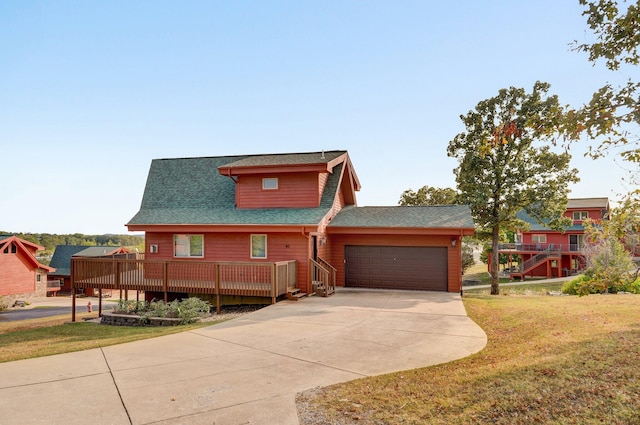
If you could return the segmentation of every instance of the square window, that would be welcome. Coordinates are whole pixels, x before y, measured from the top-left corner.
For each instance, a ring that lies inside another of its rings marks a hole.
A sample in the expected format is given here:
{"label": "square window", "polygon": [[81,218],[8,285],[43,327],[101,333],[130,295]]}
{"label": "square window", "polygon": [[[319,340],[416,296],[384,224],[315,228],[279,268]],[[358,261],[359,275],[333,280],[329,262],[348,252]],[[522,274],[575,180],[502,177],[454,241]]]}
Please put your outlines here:
{"label": "square window", "polygon": [[174,234],[174,257],[203,257],[203,235],[196,235]]}
{"label": "square window", "polygon": [[150,245],[150,253],[158,253],[158,246],[157,244],[154,244]]}
{"label": "square window", "polygon": [[262,186],[263,190],[273,190],[278,189],[278,178],[263,178],[262,181]]}
{"label": "square window", "polygon": [[263,259],[267,258],[267,235],[261,234],[256,235],[251,235],[251,258],[258,258]]}

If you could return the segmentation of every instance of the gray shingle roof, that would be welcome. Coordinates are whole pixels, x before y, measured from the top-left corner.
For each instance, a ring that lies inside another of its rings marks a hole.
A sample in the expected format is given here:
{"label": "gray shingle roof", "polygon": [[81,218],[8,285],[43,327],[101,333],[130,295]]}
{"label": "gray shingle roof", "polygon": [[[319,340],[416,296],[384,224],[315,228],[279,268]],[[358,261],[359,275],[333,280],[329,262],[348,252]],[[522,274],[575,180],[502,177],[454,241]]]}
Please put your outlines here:
{"label": "gray shingle roof", "polygon": [[[329,176],[318,208],[289,208],[239,209],[235,208],[235,184],[232,179],[219,173],[218,167],[239,162],[246,159],[257,160],[251,156],[237,156],[233,157],[214,157],[167,159],[157,159],[152,161],[140,209],[138,213],[129,221],[128,225],[159,224],[259,224],[263,225],[310,224],[318,224],[331,208],[337,192],[341,172],[343,165],[337,165]],[[325,153],[326,158],[332,156]]]}
{"label": "gray shingle roof", "polygon": [[66,276],[70,276],[70,260],[73,255],[89,247],[81,245],[57,245],[52,257],[50,264],[50,266],[56,269],[55,275]]}
{"label": "gray shingle roof", "polygon": [[224,165],[226,167],[243,167],[266,166],[293,165],[325,164],[348,152],[345,151],[329,151],[325,152],[296,153],[282,154],[252,155]]}
{"label": "gray shingle roof", "polygon": [[403,207],[399,206],[377,207],[348,207],[341,210],[328,226],[330,227],[364,227],[419,228],[474,228],[469,206],[463,205],[439,205],[437,206],[409,206]]}
{"label": "gray shingle roof", "polygon": [[610,200],[606,197],[599,197],[597,198],[577,198],[569,199],[567,205],[567,209],[586,208],[594,208],[607,209]]}

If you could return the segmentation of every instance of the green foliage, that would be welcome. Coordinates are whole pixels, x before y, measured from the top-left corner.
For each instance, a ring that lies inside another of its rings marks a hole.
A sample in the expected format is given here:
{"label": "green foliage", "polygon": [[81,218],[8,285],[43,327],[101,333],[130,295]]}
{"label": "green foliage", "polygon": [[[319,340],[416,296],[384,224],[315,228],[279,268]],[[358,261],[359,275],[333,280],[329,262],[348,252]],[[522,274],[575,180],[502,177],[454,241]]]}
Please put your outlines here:
{"label": "green foliage", "polygon": [[404,191],[401,196],[398,205],[403,206],[415,206],[438,205],[444,205],[459,204],[458,199],[458,194],[454,189],[448,188],[442,188],[430,187],[425,185],[416,191],[409,189]]}
{"label": "green foliage", "polygon": [[592,282],[599,282],[608,292],[615,293],[624,289],[629,283],[630,278],[629,274],[634,268],[633,258],[620,241],[615,238],[609,238],[598,241],[596,244],[587,246],[585,250],[585,254],[587,261],[587,268],[584,275]]}
{"label": "green foliage", "polygon": [[120,314],[136,314],[140,312],[148,310],[148,304],[143,300],[138,301],[134,300],[128,300],[120,299],[114,308],[114,312]]}
{"label": "green foliage", "polygon": [[475,264],[475,261],[473,257],[473,247],[467,244],[463,243],[462,248],[462,266],[463,272],[467,270]]}
{"label": "green foliage", "polygon": [[141,251],[144,251],[144,237],[136,235],[86,235],[78,233],[74,234],[63,234],[63,235],[43,233],[19,233],[0,231],[0,234],[12,234],[20,238],[39,245],[43,246],[45,249],[42,255],[52,255],[57,245],[79,245],[94,246],[98,245],[105,246],[121,246],[128,247],[132,249],[137,248]]}
{"label": "green foliage", "polygon": [[585,275],[580,276],[564,283],[562,287],[562,292],[569,295],[577,295],[581,296],[585,295],[592,294],[604,293],[606,289],[603,285],[598,282],[593,281]]}
{"label": "green foliage", "polygon": [[[605,155],[611,148],[623,148],[615,151],[625,160],[636,163],[640,162],[640,151],[636,132],[625,131],[625,124],[640,124],[640,82],[629,79],[625,85],[615,86],[607,84],[595,91],[590,101],[579,108],[569,111],[566,117],[565,132],[570,140],[577,140],[585,133],[599,144],[590,148],[590,155],[595,158]],[[594,63],[603,58],[608,69],[614,72],[621,72],[621,65],[632,67],[638,65],[640,58],[638,51],[640,44],[640,1],[623,6],[626,2],[611,0],[598,0],[594,1],[580,0],[580,4],[586,7],[583,13],[587,18],[587,23],[597,40],[592,43],[573,43],[573,50],[588,53],[590,62]],[[624,74],[630,74],[626,69]]]}
{"label": "green foliage", "polygon": [[627,292],[635,294],[640,294],[640,279],[636,279],[633,281],[623,281],[621,285],[614,287],[609,287],[604,281],[594,280],[591,276],[583,275],[562,284],[562,292],[569,295],[575,295],[582,296],[592,294]]}
{"label": "green foliage", "polygon": [[144,301],[126,300],[119,300],[114,310],[115,313],[122,314],[135,314],[140,316],[143,322],[148,322],[150,317],[169,318],[180,318],[182,324],[192,323],[196,321],[198,317],[210,311],[211,305],[208,301],[204,301],[196,297],[191,297],[183,300],[177,300],[167,303],[161,300],[148,303]]}
{"label": "green foliage", "polygon": [[544,222],[553,228],[560,229],[567,224],[567,219],[562,217],[567,205],[568,184],[578,181],[576,169],[569,169],[570,155],[550,151],[564,114],[557,97],[548,95],[549,84],[536,82],[531,93],[519,88],[501,89],[497,96],[478,103],[475,109],[461,116],[467,131],[455,136],[448,146],[448,156],[458,158],[459,164],[455,171],[460,204],[469,205],[477,227],[483,232],[491,235],[492,243],[492,293],[499,294],[498,279],[498,243],[503,231],[526,227],[526,223],[517,218],[517,213],[523,210],[540,222]]}

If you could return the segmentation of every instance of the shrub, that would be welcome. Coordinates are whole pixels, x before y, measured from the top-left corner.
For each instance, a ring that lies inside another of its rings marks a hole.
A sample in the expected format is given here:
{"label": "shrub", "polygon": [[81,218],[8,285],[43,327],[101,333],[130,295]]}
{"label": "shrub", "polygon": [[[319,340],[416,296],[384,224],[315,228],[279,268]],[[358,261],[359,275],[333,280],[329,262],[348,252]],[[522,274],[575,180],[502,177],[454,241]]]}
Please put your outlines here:
{"label": "shrub", "polygon": [[196,321],[199,316],[210,311],[211,304],[196,297],[192,297],[182,300],[178,300],[167,303],[161,300],[148,303],[144,301],[120,300],[114,310],[115,313],[124,314],[138,314],[143,322],[148,322],[150,317],[169,318],[180,318],[182,324],[192,323]]}
{"label": "shrub", "polygon": [[6,310],[8,307],[8,303],[6,303],[6,302],[2,296],[0,296],[0,311]]}
{"label": "shrub", "polygon": [[114,312],[120,314],[135,314],[146,311],[149,305],[144,300],[140,301],[132,300],[124,300],[120,299],[117,304],[114,308]]}
{"label": "shrub", "polygon": [[562,292],[566,294],[573,295],[577,295],[581,296],[590,294],[603,293],[607,290],[606,286],[599,281],[592,278],[594,277],[583,275],[570,281],[565,282],[562,287]]}

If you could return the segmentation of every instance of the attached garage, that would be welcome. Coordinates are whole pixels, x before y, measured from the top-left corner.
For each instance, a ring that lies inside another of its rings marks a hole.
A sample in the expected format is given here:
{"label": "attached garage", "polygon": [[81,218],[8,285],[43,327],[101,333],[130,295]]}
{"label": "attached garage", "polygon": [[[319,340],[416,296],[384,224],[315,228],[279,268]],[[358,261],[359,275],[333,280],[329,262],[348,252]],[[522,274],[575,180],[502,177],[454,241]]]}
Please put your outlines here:
{"label": "attached garage", "polygon": [[392,246],[362,246],[346,245],[345,250],[345,287],[356,287],[437,291],[448,291],[448,258],[446,247]]}
{"label": "attached garage", "polygon": [[338,285],[347,287],[461,292],[462,272],[461,249],[462,236],[473,235],[474,226],[468,206],[454,205],[438,206],[384,207],[348,207],[341,210],[327,227],[329,261],[336,269],[336,281]]}

